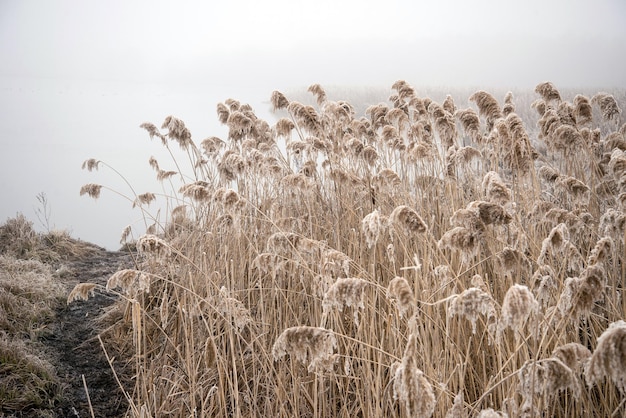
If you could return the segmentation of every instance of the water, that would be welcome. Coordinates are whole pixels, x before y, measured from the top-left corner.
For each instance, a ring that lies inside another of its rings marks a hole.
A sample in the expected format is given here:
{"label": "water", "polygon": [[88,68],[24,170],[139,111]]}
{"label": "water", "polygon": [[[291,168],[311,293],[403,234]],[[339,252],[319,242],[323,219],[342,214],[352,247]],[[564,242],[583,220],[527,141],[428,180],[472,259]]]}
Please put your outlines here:
{"label": "water", "polygon": [[[50,227],[67,230],[75,237],[112,249],[118,249],[121,231],[129,224],[142,233],[144,222],[140,211],[132,208],[132,203],[116,193],[134,199],[126,181],[102,165],[99,171],[89,172],[80,168],[87,158],[102,160],[119,171],[138,193],[150,192],[159,193],[161,187],[148,163],[150,157],[155,156],[164,170],[176,168],[158,139],[151,141],[147,133],[138,126],[145,121],[160,126],[167,115],[174,115],[185,122],[197,143],[209,135],[226,139],[227,130],[217,121],[216,104],[231,97],[251,105],[259,116],[272,124],[273,117],[269,111],[270,89],[239,89],[235,86],[220,86],[199,83],[159,84],[130,82],[74,81],[54,79],[2,78],[0,82],[0,213],[0,223],[21,212],[40,230],[46,229],[37,219],[35,211],[41,207],[37,200],[37,194],[45,193],[51,210]],[[79,196],[80,187],[87,183],[101,184],[116,192],[104,188],[97,202],[86,196]],[[172,149],[178,152],[178,146],[172,143]]]}

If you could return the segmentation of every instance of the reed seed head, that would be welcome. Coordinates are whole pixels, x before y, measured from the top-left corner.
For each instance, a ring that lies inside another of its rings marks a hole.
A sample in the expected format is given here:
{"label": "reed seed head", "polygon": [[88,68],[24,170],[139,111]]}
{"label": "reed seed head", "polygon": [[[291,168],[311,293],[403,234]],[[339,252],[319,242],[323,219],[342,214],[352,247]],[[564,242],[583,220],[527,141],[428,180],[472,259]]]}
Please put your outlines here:
{"label": "reed seed head", "polygon": [[272,348],[272,354],[275,361],[279,360],[288,354],[303,364],[307,365],[309,372],[319,368],[323,370],[332,370],[335,358],[334,353],[337,342],[333,331],[318,327],[300,326],[285,329],[276,340]]}

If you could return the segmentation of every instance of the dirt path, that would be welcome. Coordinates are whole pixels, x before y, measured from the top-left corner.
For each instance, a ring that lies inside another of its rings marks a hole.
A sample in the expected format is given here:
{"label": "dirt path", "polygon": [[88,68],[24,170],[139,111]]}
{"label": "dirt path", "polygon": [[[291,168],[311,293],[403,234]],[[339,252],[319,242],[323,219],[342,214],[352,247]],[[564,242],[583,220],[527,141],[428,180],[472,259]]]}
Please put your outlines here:
{"label": "dirt path", "polygon": [[[69,417],[92,417],[82,379],[84,375],[89,393],[89,397],[96,417],[122,417],[127,410],[127,403],[117,384],[98,340],[94,320],[104,309],[115,301],[114,295],[97,291],[95,296],[86,301],[74,301],[70,305],[62,307],[58,310],[56,320],[50,327],[50,331],[43,341],[49,351],[59,376],[67,385],[64,392],[64,401],[58,410],[58,416]],[[67,264],[71,272],[64,280],[70,291],[79,282],[90,282],[105,285],[108,278],[120,268],[130,268],[133,264],[131,256],[127,253],[98,250],[84,259],[72,261]]]}

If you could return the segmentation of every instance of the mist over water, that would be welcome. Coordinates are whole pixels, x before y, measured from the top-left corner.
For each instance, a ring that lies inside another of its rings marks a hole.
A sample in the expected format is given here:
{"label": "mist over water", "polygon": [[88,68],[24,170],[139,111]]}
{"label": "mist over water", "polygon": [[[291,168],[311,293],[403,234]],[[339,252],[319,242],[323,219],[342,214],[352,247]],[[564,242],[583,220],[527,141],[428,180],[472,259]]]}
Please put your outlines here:
{"label": "mist over water", "polygon": [[[132,208],[133,193],[124,180],[107,167],[101,165],[98,171],[89,172],[81,169],[82,162],[90,158],[101,160],[121,173],[138,194],[148,192],[163,193],[162,187],[148,163],[150,156],[156,157],[163,169],[175,170],[174,163],[159,139],[150,140],[149,134],[138,126],[145,121],[160,126],[166,116],[172,115],[182,119],[190,130],[196,143],[209,136],[226,137],[226,129],[217,121],[216,104],[231,97],[250,104],[259,116],[270,121],[269,104],[270,91],[263,93],[252,89],[239,98],[227,93],[228,87],[216,87],[199,83],[192,86],[129,82],[73,81],[48,79],[6,78],[0,81],[0,128],[2,132],[0,139],[0,189],[1,195],[0,218],[2,222],[20,212],[35,223],[36,229],[43,230],[44,226],[37,219],[35,210],[40,207],[36,196],[43,191],[47,197],[51,211],[50,227],[68,230],[75,237],[112,249],[118,249],[121,231],[129,224],[136,228],[135,233],[143,233],[145,227],[141,211]],[[130,201],[105,188],[97,201],[87,196],[79,196],[80,187],[87,183],[100,184],[128,197]],[[186,157],[175,142],[170,146],[175,156],[184,163]],[[147,208],[156,214],[158,208],[158,200]]]}

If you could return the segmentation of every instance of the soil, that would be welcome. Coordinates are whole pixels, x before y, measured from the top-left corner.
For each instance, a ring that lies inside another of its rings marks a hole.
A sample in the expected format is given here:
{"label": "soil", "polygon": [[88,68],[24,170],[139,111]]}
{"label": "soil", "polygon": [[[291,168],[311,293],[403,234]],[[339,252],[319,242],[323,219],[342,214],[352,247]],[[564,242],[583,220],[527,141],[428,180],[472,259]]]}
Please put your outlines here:
{"label": "soil", "polygon": [[[65,384],[63,400],[56,411],[58,417],[91,417],[90,401],[94,417],[122,417],[127,410],[128,404],[116,380],[98,339],[98,326],[95,320],[109,306],[115,302],[116,297],[111,293],[98,291],[86,301],[75,301],[70,304],[59,307],[54,323],[48,326],[49,331],[41,340],[45,345],[52,362],[56,367],[58,376]],[[67,286],[69,292],[77,283],[88,282],[104,285],[110,276],[121,268],[132,268],[133,262],[131,255],[126,252],[112,252],[99,248],[95,248],[88,256],[65,263],[70,272],[62,279]],[[88,389],[88,397],[83,382],[83,375]]]}

